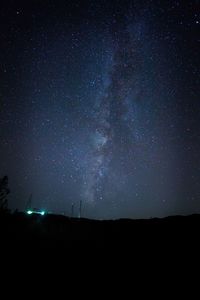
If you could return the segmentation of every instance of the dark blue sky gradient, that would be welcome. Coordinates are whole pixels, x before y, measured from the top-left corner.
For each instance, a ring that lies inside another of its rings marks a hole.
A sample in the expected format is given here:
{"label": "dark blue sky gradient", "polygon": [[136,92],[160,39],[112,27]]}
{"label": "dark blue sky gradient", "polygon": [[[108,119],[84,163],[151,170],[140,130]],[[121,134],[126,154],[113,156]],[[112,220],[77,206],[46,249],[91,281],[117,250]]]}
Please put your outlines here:
{"label": "dark blue sky gradient", "polygon": [[70,214],[72,202],[77,215],[80,200],[83,204],[83,216],[93,218],[115,218],[126,217],[137,218],[196,213],[200,212],[200,154],[199,59],[199,28],[200,24],[199,1],[156,1],[34,1],[1,1],[0,16],[0,81],[0,176],[8,175],[10,189],[9,204],[12,209],[24,209],[29,195],[33,193],[33,205],[57,213]]}

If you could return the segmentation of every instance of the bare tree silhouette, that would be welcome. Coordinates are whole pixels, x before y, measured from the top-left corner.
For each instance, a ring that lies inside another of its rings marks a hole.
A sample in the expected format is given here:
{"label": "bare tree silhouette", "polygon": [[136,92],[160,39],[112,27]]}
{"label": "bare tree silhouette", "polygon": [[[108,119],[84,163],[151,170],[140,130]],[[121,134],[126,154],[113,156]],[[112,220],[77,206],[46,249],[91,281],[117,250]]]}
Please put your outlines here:
{"label": "bare tree silhouette", "polygon": [[8,187],[8,176],[4,176],[3,178],[0,178],[0,211],[4,211],[8,209],[8,203],[7,196],[10,192],[9,188]]}

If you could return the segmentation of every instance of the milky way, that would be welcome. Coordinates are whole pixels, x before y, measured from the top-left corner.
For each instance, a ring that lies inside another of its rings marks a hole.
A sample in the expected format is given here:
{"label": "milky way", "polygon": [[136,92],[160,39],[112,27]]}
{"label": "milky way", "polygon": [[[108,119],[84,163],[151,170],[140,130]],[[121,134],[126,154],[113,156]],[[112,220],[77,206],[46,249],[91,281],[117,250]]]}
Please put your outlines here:
{"label": "milky way", "polygon": [[[115,36],[113,40],[115,44],[113,48],[114,55],[112,66],[111,66],[109,83],[105,90],[103,97],[100,99],[97,111],[95,113],[95,131],[93,137],[93,151],[88,169],[88,175],[86,189],[86,200],[91,201],[97,201],[102,200],[104,194],[103,185],[106,176],[109,176],[109,172],[112,168],[112,161],[116,160],[123,165],[127,154],[125,148],[129,147],[129,155],[134,153],[134,135],[130,134],[136,130],[134,122],[134,111],[131,110],[129,100],[133,103],[134,102],[133,93],[135,87],[134,82],[137,78],[140,58],[138,54],[138,41],[132,41],[125,25],[123,29],[120,28],[120,32],[115,31],[116,37],[120,36],[122,37],[120,41],[115,40]],[[130,120],[126,117],[131,115]],[[131,127],[130,129],[130,122],[132,122]]]}

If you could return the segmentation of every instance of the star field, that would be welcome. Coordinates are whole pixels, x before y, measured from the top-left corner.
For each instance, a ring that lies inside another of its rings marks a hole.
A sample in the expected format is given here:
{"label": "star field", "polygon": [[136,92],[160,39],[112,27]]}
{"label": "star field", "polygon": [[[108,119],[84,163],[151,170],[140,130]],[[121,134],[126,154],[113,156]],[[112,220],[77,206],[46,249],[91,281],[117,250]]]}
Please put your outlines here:
{"label": "star field", "polygon": [[0,176],[8,175],[10,189],[9,204],[12,209],[24,209],[31,192],[34,205],[55,213],[63,213],[70,215],[72,202],[77,215],[80,200],[83,206],[83,216],[91,218],[137,218],[195,213],[200,213],[200,167],[199,152],[200,148],[199,69],[199,18],[199,1],[129,1],[54,1],[2,1],[0,12],[1,27],[0,36],[0,74],[1,78],[0,89]]}

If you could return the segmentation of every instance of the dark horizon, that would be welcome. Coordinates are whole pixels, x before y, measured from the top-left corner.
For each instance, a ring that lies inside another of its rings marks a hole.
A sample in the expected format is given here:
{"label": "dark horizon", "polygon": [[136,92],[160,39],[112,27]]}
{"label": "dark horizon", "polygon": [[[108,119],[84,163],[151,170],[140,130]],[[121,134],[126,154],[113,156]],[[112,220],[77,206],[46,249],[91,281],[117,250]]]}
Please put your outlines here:
{"label": "dark horizon", "polygon": [[186,215],[200,213],[200,89],[199,28],[200,24],[199,1],[140,1],[122,0],[82,1],[2,0],[0,6],[0,74],[1,78],[0,91],[0,177],[8,176],[10,192],[8,199],[10,209],[24,210],[31,193],[33,194],[33,206],[58,214],[64,212],[70,216],[72,202],[77,209],[81,200],[83,204],[83,216],[87,218],[102,219],[163,217],[173,215]]}

